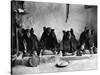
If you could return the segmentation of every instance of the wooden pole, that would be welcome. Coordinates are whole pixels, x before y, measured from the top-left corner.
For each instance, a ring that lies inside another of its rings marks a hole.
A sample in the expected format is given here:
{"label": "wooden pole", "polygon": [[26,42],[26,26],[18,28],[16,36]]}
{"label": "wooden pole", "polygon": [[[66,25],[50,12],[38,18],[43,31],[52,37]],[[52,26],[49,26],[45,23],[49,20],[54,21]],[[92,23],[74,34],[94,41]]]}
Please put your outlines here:
{"label": "wooden pole", "polygon": [[69,14],[69,4],[66,4],[66,18],[65,22],[69,21],[68,20]]}

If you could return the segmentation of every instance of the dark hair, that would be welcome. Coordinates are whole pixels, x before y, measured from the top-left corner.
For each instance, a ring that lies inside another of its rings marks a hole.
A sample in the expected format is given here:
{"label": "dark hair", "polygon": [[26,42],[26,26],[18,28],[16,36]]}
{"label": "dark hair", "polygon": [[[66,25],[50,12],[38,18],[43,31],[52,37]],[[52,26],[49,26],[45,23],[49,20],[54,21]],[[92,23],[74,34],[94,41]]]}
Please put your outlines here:
{"label": "dark hair", "polygon": [[71,27],[70,31],[72,35],[73,33],[73,29]]}
{"label": "dark hair", "polygon": [[30,31],[31,34],[35,32],[34,31],[32,27]]}

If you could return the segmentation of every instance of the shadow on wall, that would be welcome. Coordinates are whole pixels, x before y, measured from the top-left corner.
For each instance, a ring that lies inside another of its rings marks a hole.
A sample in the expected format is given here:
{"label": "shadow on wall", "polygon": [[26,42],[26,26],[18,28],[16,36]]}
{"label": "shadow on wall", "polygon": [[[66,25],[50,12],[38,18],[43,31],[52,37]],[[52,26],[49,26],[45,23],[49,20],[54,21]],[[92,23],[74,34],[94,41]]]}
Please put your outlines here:
{"label": "shadow on wall", "polygon": [[74,30],[75,35],[78,40],[80,34],[84,29],[84,28],[86,25],[90,27],[91,28],[95,28],[93,29],[97,30],[97,11],[95,7],[87,9],[84,8],[84,5],[77,5],[71,4],[69,8],[69,17],[67,23],[65,23],[66,15],[66,4],[55,3],[37,2],[28,2],[28,1],[24,3],[25,9],[25,10],[28,14],[24,16],[23,17],[23,27],[27,29],[28,28],[29,28],[33,27],[34,29],[34,31],[38,38],[40,39],[41,36],[43,31],[43,27],[46,26],[50,27],[55,29],[55,32],[58,40],[61,40],[63,35],[62,30],[70,30],[70,28],[73,28]]}

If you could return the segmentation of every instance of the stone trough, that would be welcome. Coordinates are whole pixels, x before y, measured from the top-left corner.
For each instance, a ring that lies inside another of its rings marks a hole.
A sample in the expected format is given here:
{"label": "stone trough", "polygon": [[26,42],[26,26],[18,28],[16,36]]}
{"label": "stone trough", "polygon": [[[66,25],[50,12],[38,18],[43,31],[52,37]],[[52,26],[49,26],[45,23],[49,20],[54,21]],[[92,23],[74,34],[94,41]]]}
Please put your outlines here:
{"label": "stone trough", "polygon": [[[24,63],[19,65],[17,64],[16,66],[12,67],[12,73],[15,74],[24,74],[22,75],[26,74],[39,73],[55,72],[61,72],[72,71],[85,70],[96,69],[97,67],[97,55],[95,54],[91,54],[93,55],[89,55],[77,56],[65,56],[61,57],[63,56],[53,55],[48,55],[40,56],[40,64],[36,66],[38,67],[32,67],[26,66],[26,62],[28,62],[28,59],[31,57],[25,57],[22,59]],[[56,66],[57,62],[59,65],[60,61],[61,63],[64,62],[65,66],[65,67],[60,68]],[[67,66],[66,64],[65,61],[66,62],[68,62]]]}

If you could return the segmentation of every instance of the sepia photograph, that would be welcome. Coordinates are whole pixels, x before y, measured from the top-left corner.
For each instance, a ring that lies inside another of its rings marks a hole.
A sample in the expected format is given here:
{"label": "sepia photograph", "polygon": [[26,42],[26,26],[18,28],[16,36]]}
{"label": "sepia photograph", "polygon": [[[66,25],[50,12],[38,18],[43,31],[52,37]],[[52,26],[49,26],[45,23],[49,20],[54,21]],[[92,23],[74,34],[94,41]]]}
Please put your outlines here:
{"label": "sepia photograph", "polygon": [[10,24],[11,30],[11,74],[14,75],[36,74],[45,73],[63,72],[80,71],[95,70],[97,69],[98,45],[97,39],[98,33],[98,29],[97,31],[98,25],[97,20],[98,12],[97,14],[98,8],[98,6],[96,5],[75,4],[64,3],[46,2],[31,1],[17,0],[16,0],[12,0],[10,1],[11,11],[11,26]]}

